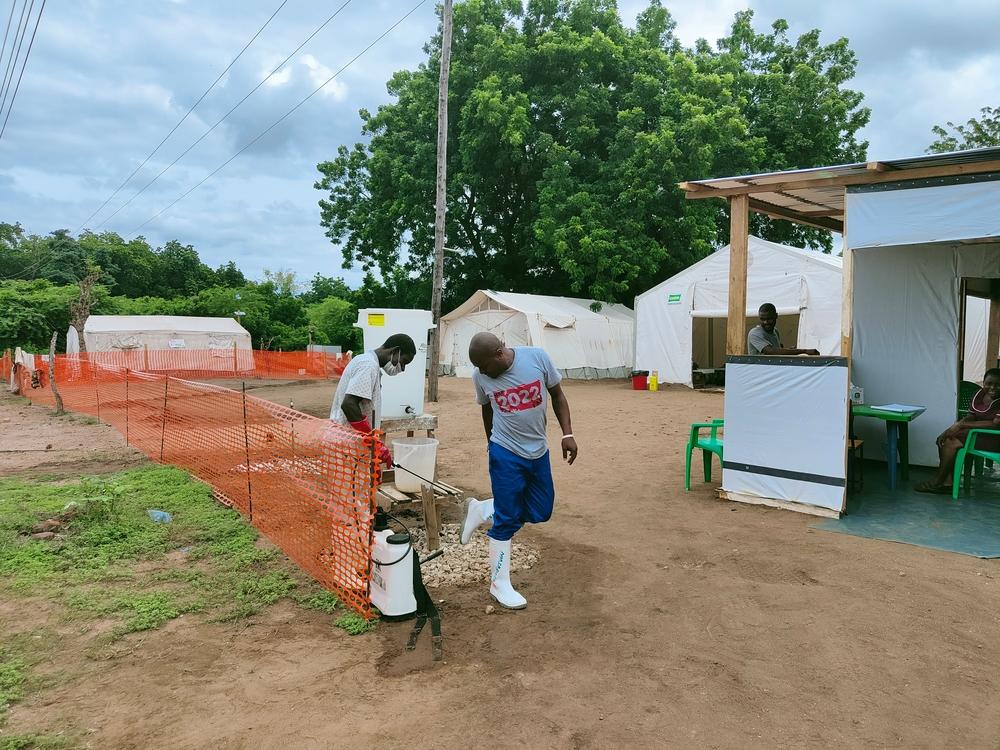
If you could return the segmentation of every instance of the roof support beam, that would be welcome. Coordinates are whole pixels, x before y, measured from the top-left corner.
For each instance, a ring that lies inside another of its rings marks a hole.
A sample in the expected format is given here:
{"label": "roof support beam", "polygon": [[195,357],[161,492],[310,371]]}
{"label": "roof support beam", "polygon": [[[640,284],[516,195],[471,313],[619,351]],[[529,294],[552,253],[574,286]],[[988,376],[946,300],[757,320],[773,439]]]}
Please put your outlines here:
{"label": "roof support beam", "polygon": [[786,181],[759,185],[747,183],[743,186],[731,188],[714,188],[705,183],[682,182],[678,185],[687,192],[686,197],[690,199],[725,197],[747,194],[781,192],[800,189],[873,184],[995,172],[1000,171],[1000,160],[987,161],[909,169],[899,169],[885,172],[872,170],[845,175],[820,178],[807,174],[797,177],[789,175]]}
{"label": "roof support beam", "polygon": [[806,214],[782,208],[749,197],[749,208],[755,212],[764,214],[778,219],[782,219],[822,229],[839,232],[843,232],[843,222],[834,218],[825,218],[822,213],[816,214],[812,212]]}
{"label": "roof support beam", "polygon": [[728,355],[739,355],[746,354],[746,307],[749,227],[749,201],[747,196],[735,196],[730,201],[730,272],[729,283],[726,351]]}

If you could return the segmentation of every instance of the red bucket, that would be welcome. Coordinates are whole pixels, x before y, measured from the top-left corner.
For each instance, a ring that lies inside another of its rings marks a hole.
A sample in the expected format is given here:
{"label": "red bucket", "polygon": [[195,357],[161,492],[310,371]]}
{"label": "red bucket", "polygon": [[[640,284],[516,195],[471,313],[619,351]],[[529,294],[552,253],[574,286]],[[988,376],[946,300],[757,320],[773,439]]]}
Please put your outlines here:
{"label": "red bucket", "polygon": [[648,371],[638,371],[632,373],[632,384],[633,390],[640,391],[645,391],[648,387]]}

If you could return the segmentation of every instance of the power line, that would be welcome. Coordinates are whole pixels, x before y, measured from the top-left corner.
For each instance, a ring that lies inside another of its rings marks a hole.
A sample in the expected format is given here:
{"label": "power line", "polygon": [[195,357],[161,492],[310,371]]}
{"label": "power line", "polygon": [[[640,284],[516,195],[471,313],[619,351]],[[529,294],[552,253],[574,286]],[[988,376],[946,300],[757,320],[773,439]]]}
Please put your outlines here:
{"label": "power line", "polygon": [[[22,30],[22,23],[26,31],[27,24],[25,21],[25,12],[28,8],[28,0],[23,0],[20,17],[16,28],[14,37],[11,42],[10,54],[5,68],[3,81],[0,85],[0,108],[1,110],[6,99],[6,94],[8,86],[8,80],[12,77],[17,58],[20,53],[20,48],[24,34]],[[32,0],[32,8],[35,1]]]}
{"label": "power line", "polygon": [[133,230],[128,234],[135,234],[148,224],[159,217],[210,179],[238,157],[296,111],[343,72],[401,24],[421,6],[425,4],[428,0],[420,0],[419,2],[354,57],[273,123],[247,143],[228,159],[193,186],[173,201]]}
{"label": "power line", "polygon": [[[7,113],[2,126],[0,126],[0,138],[2,138],[4,132],[12,111],[13,105],[17,95],[31,51],[45,5],[46,0],[42,0],[39,13],[35,20],[35,24],[28,48],[25,55],[18,78],[17,83],[15,87],[8,106]],[[2,108],[0,108],[0,114],[2,114]]]}
{"label": "power line", "polygon": [[80,226],[75,233],[79,234],[80,230],[108,205],[114,198],[148,162],[186,120],[209,93],[222,79],[270,23],[277,14],[286,4],[289,0],[283,0],[279,6],[249,40],[212,83],[159,143],[114,191]]}
{"label": "power line", "polygon": [[280,70],[297,53],[337,16],[353,0],[346,0],[331,16],[318,27],[295,49],[249,92],[204,133],[136,193],[101,222],[96,228],[100,228],[138,197],[209,135],[237,109],[254,93]]}
{"label": "power line", "polygon": [[5,31],[3,43],[0,46],[0,61],[2,61],[6,48],[6,44],[11,26],[13,16],[15,8],[16,8],[17,0],[12,0],[10,13],[8,19]]}

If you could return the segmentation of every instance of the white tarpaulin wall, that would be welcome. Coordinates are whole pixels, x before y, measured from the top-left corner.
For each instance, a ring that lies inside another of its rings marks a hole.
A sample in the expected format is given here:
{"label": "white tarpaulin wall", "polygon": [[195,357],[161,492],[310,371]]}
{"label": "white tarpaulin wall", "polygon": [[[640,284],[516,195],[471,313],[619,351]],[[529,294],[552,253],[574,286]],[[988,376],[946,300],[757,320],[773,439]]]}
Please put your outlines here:
{"label": "white tarpaulin wall", "polygon": [[986,363],[986,350],[989,318],[990,302],[986,299],[975,297],[968,297],[966,303],[964,355],[964,380],[978,383],[982,383],[985,371],[988,367]]}
{"label": "white tarpaulin wall", "polygon": [[732,498],[749,502],[778,501],[841,512],[844,504],[846,481],[845,447],[848,412],[848,371],[846,357],[754,357],[729,357],[726,370],[725,417],[725,460],[723,466],[723,488]]}
{"label": "white tarpaulin wall", "polygon": [[[1000,279],[1000,242],[961,242],[1000,235],[1000,183],[960,183],[881,190],[851,188],[847,191],[848,246],[854,250],[853,356],[852,380],[864,388],[868,404],[901,403],[927,407],[909,428],[910,462],[918,465],[937,466],[936,436],[955,420],[959,378],[957,364],[961,278]],[[883,458],[879,448],[885,441],[884,425],[864,418],[854,425],[860,436],[877,449],[865,453],[870,458]]]}
{"label": "white tarpaulin wall", "polygon": [[631,369],[633,358],[634,316],[631,310],[623,305],[602,303],[599,311],[592,310],[593,300],[509,293],[480,290],[462,305],[441,319],[441,348],[440,359],[442,372],[470,378],[473,369],[468,357],[469,342],[476,333],[487,331],[496,335],[509,346],[536,346],[545,349],[564,376],[574,378],[626,377]]}
{"label": "white tarpaulin wall", "polygon": [[[641,295],[635,299],[635,370],[657,370],[661,382],[692,385],[694,317],[727,318],[728,307],[730,250],[726,246]],[[759,306],[765,302],[774,303],[780,315],[799,315],[797,341],[784,341],[785,345],[817,349],[824,355],[839,355],[842,287],[841,258],[823,253],[781,245],[750,236],[748,250],[747,317],[756,317]]]}
{"label": "white tarpaulin wall", "polygon": [[[250,333],[232,318],[180,316],[114,316],[90,315],[84,326],[84,339],[88,353],[112,352],[123,353],[130,361],[126,364],[136,369],[165,370],[169,369],[250,370],[254,367]],[[108,362],[122,366],[120,354]],[[199,352],[199,354],[183,356],[182,352]]]}

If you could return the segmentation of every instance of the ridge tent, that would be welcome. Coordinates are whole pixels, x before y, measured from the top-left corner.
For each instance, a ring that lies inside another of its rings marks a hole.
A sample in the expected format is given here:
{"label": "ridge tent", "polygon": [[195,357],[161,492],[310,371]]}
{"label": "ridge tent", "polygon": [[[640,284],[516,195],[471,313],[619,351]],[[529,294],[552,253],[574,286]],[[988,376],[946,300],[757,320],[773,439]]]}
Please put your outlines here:
{"label": "ridge tent", "polygon": [[254,366],[250,333],[232,318],[214,317],[139,315],[90,315],[84,326],[84,339],[88,353],[121,353],[107,358],[107,363],[139,370],[200,370],[239,371],[252,370]]}
{"label": "ridge tent", "polygon": [[621,304],[599,303],[591,300],[479,290],[452,312],[441,318],[441,336],[440,369],[443,374],[471,377],[473,368],[468,358],[469,341],[477,333],[486,331],[496,334],[507,346],[534,346],[544,349],[564,376],[573,379],[624,378],[629,374],[633,360],[634,312]]}
{"label": "ridge tent", "polygon": [[[636,329],[635,370],[657,370],[660,382],[692,385],[692,361],[702,367],[722,367],[725,361],[726,323],[728,304],[730,249],[728,245],[635,298]],[[777,329],[787,347],[816,348],[824,355],[839,354],[842,274],[840,258],[819,252],[781,245],[750,236],[749,245],[746,315],[754,326],[759,305],[769,301],[776,306],[779,317]]]}

